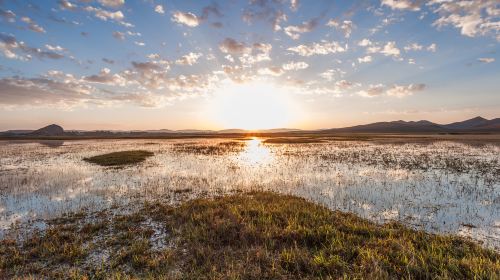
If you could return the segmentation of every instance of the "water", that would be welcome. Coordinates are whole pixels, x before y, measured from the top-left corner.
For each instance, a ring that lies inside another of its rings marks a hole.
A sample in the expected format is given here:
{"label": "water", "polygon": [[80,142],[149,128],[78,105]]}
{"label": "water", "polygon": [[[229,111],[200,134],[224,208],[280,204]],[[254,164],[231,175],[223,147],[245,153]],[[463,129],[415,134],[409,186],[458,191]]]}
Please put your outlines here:
{"label": "water", "polygon": [[[105,140],[28,142],[24,141],[0,141],[0,236],[18,223],[43,227],[43,219],[55,217],[67,212],[84,209],[97,210],[114,205],[138,204],[145,200],[163,199],[170,203],[178,203],[170,194],[183,191],[190,198],[224,194],[239,191],[268,190],[297,195],[334,209],[353,212],[363,217],[381,223],[395,219],[413,227],[431,232],[456,234],[472,238],[489,247],[500,250],[500,147],[492,144],[471,145],[449,141],[414,143],[382,143],[363,141],[329,141],[322,143],[296,144],[263,144],[260,139],[183,139],[179,140]],[[134,149],[153,151],[155,155],[141,164],[120,169],[96,166],[81,160],[86,157],[110,152]]]}

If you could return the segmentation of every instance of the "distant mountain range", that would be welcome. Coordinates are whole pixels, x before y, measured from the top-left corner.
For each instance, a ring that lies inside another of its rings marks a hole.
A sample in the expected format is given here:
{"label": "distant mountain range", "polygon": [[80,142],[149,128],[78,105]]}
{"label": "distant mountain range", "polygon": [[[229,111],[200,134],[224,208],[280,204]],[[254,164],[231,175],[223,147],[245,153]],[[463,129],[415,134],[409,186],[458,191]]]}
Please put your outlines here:
{"label": "distant mountain range", "polygon": [[154,130],[140,130],[122,131],[100,130],[93,131],[65,130],[60,125],[52,124],[37,130],[12,130],[0,132],[0,137],[55,137],[59,136],[70,137],[153,137],[175,135],[194,135],[233,134],[258,133],[262,134],[285,133],[289,134],[300,133],[500,133],[500,118],[497,118],[489,120],[481,117],[476,117],[464,121],[447,124],[437,124],[426,120],[416,121],[404,121],[378,122],[362,125],[340,128],[303,131],[305,130],[282,128],[253,131],[249,131],[241,129],[228,129],[216,131],[210,130],[170,130],[166,129]]}
{"label": "distant mountain range", "polygon": [[500,118],[497,118],[489,120],[481,117],[476,117],[471,119],[459,122],[456,122],[448,124],[437,124],[426,120],[416,121],[403,121],[379,122],[363,125],[359,125],[350,127],[331,129],[321,130],[324,132],[341,132],[364,133],[437,133],[470,132],[468,133],[477,132],[500,132]]}

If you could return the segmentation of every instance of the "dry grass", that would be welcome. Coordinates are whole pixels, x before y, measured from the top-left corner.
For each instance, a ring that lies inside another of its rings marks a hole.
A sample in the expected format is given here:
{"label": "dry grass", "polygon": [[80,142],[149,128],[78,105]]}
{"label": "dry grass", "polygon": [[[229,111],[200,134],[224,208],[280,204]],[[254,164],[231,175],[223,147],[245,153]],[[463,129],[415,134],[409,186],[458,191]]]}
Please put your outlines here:
{"label": "dry grass", "polygon": [[[91,214],[83,213],[52,221],[52,226],[46,231],[21,241],[3,240],[0,244],[0,276],[7,278],[19,277],[77,279],[134,279],[138,278],[165,279],[336,279],[500,279],[500,256],[494,252],[457,237],[435,235],[409,229],[397,223],[377,225],[354,215],[333,211],[300,198],[262,192],[210,199],[200,199],[187,202],[178,207],[172,207],[161,203],[147,204],[136,213],[125,215],[114,215],[108,211]],[[95,261],[96,251],[107,257],[99,261]]]}
{"label": "dry grass", "polygon": [[244,150],[246,143],[243,141],[229,141],[227,142],[222,142],[215,144],[210,145],[193,143],[178,143],[173,146],[173,151],[177,153],[193,154],[198,155],[224,155],[228,153],[238,153]]}
{"label": "dry grass", "polygon": [[271,138],[267,139],[262,143],[271,144],[298,144],[317,143],[321,143],[325,141],[325,139],[317,137],[288,137],[284,138],[280,137],[275,137],[277,138]]}
{"label": "dry grass", "polygon": [[132,164],[139,163],[145,160],[146,158],[154,155],[154,153],[148,151],[138,150],[134,150],[130,151],[123,151],[110,153],[96,156],[88,158],[84,158],[85,161],[103,166],[119,166],[128,165]]}

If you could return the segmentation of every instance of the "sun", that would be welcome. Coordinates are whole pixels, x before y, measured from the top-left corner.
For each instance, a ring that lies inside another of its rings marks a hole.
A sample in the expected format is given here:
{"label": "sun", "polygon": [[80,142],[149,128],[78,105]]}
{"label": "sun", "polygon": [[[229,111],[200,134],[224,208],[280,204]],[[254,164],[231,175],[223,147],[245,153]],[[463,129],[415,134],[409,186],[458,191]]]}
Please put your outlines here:
{"label": "sun", "polygon": [[215,94],[211,107],[213,115],[217,124],[225,128],[236,128],[252,130],[289,127],[297,111],[292,100],[286,90],[271,82],[257,81],[244,83],[227,83],[218,91]]}

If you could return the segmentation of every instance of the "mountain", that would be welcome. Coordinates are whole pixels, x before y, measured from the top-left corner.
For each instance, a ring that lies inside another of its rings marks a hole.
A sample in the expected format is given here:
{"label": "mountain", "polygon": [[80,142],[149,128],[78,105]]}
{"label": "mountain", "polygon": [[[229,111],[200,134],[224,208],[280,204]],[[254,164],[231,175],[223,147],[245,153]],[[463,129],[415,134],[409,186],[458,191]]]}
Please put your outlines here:
{"label": "mountain", "polygon": [[478,127],[483,125],[489,122],[490,121],[486,119],[478,116],[474,118],[459,122],[455,122],[450,124],[444,125],[442,126],[451,129],[456,129],[460,130],[473,129],[474,127]]}
{"label": "mountain", "polygon": [[466,131],[470,130],[477,131],[500,130],[500,118],[490,120],[480,117],[476,117],[471,119],[460,122],[456,122],[449,124],[443,125],[443,127],[450,129],[462,131]]}
{"label": "mountain", "polygon": [[322,130],[322,132],[347,132],[370,133],[400,133],[433,132],[444,132],[448,130],[441,125],[424,120],[418,121],[406,121],[398,120],[400,121],[383,122],[379,122],[363,125],[359,125],[350,127],[331,129]]}
{"label": "mountain", "polygon": [[159,130],[141,130],[121,131],[99,130],[94,131],[72,130],[65,131],[61,126],[54,124],[44,127],[34,131],[30,130],[12,130],[0,132],[0,136],[11,138],[49,136],[82,137],[107,138],[108,137],[130,137],[134,138],[149,137],[175,137],[181,135],[204,135],[227,134],[247,134],[251,133],[270,134],[277,133],[296,135],[299,133],[398,133],[500,133],[500,118],[497,118],[489,120],[481,117],[474,118],[448,124],[437,124],[426,120],[416,121],[403,121],[403,120],[384,122],[378,122],[362,125],[358,125],[349,127],[317,130],[303,130],[283,128],[271,129],[255,131],[251,131],[240,129],[229,129],[217,131],[209,130],[198,130],[194,129],[176,130],[161,129]]}
{"label": "mountain", "polygon": [[52,125],[49,125],[29,133],[29,135],[38,136],[60,136],[64,135],[64,130],[61,126],[54,124],[50,124]]}

